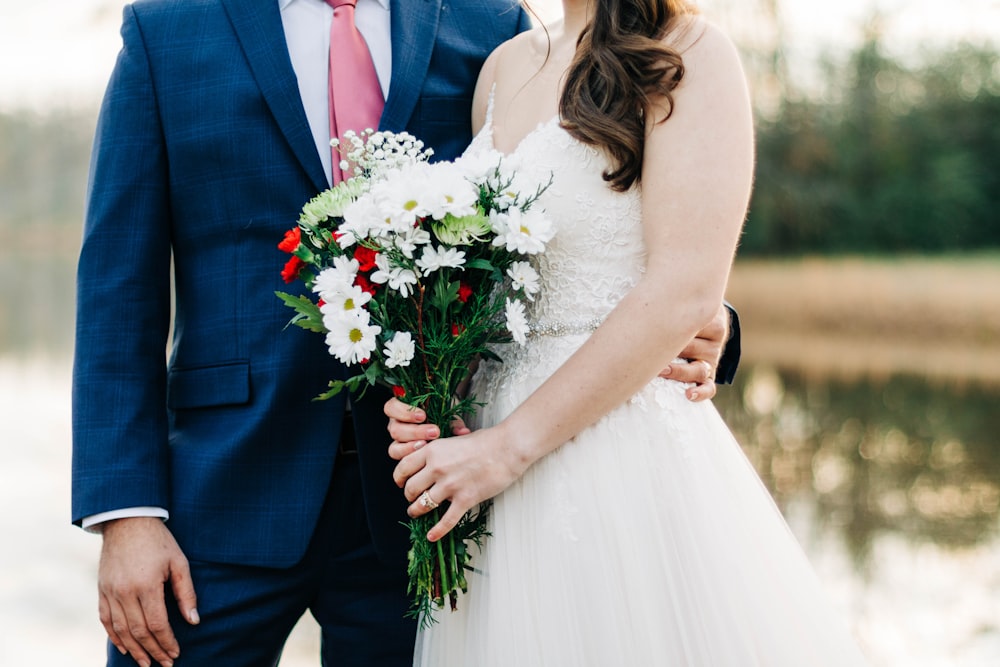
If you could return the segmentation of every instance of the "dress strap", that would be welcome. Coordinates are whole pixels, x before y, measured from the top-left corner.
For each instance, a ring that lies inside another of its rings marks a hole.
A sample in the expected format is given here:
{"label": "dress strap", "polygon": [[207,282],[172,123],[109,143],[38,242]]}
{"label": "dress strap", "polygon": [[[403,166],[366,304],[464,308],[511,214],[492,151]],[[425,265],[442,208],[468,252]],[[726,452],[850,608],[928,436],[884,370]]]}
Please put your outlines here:
{"label": "dress strap", "polygon": [[490,89],[484,122],[484,127],[492,127],[492,120],[494,105],[494,101],[496,86],[496,82],[493,82]]}

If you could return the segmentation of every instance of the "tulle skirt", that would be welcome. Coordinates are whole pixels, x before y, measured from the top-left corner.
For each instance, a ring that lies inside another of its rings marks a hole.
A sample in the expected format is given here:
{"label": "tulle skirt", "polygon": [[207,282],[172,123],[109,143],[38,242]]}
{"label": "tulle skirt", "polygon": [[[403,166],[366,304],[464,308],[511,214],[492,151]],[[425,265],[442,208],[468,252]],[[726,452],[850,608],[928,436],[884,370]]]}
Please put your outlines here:
{"label": "tulle skirt", "polygon": [[[655,665],[694,667],[846,667],[866,664],[840,616],[834,611],[793,535],[737,443],[711,403],[690,403],[681,384],[658,379],[628,402],[537,463],[519,481],[494,500],[489,537],[474,561],[467,594],[459,597],[457,612],[437,611],[438,623],[419,634],[414,663],[428,667],[557,667]],[[531,391],[528,385],[519,390],[495,385],[479,420],[486,425],[500,420]]]}

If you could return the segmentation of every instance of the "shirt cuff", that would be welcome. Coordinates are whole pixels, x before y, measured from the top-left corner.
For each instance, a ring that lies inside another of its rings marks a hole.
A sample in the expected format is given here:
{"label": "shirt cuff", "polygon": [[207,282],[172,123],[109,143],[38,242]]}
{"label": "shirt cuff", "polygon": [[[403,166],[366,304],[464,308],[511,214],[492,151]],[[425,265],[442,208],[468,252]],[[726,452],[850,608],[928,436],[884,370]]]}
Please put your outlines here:
{"label": "shirt cuff", "polygon": [[169,513],[163,508],[148,506],[141,506],[137,507],[125,508],[100,513],[83,518],[81,524],[82,528],[88,532],[99,534],[101,531],[101,524],[116,519],[142,517],[154,517],[166,520],[169,518]]}

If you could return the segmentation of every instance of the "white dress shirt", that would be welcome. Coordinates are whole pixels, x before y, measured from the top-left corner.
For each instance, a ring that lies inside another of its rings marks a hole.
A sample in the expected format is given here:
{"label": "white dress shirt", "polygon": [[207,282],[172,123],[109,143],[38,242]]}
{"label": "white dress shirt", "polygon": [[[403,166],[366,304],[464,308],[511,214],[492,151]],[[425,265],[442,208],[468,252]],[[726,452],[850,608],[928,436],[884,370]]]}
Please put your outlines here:
{"label": "white dress shirt", "polygon": [[[322,0],[279,0],[285,36],[293,69],[297,75],[299,90],[307,118],[329,182],[331,182],[331,158],[329,122],[328,81],[330,31],[333,9]],[[355,15],[356,26],[368,45],[384,97],[387,97],[391,75],[391,52],[389,0],[357,0]]]}
{"label": "white dress shirt", "polygon": [[[328,81],[330,30],[333,14],[332,8],[323,0],[277,0],[292,67],[296,75],[301,98],[309,125],[329,183],[331,181],[332,158],[330,144]],[[383,94],[387,97],[391,75],[391,45],[389,0],[356,0],[355,21],[369,48]],[[165,520],[170,517],[166,509],[157,507],[132,507],[96,514],[83,519],[81,527],[92,532],[99,532],[99,524],[115,519],[137,517],[157,517]]]}

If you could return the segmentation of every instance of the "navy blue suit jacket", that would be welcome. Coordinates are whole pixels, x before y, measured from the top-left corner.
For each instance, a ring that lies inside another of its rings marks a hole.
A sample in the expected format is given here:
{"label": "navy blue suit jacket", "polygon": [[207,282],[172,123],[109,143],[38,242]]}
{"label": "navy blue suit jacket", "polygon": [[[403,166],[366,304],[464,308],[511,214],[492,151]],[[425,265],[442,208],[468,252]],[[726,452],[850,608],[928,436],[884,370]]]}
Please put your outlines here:
{"label": "navy blue suit jacket", "polygon": [[[79,262],[76,353],[73,394],[73,520],[127,506],[161,506],[170,512],[169,526],[190,559],[280,567],[295,564],[306,550],[330,481],[344,412],[344,398],[312,402],[330,380],[347,374],[326,352],[321,336],[286,325],[292,313],[275,296],[285,255],[275,247],[303,204],[327,184],[303,110],[275,0],[143,0],[125,8],[122,49],[103,104],[93,153],[83,245]],[[392,0],[392,79],[381,128],[410,131],[434,148],[438,157],[453,158],[469,143],[472,89],[483,60],[497,44],[528,26],[524,13],[509,0]],[[366,505],[375,546],[383,560],[405,558],[405,499],[392,482],[381,394],[371,393],[353,406]],[[165,353],[173,324],[169,361]]]}

